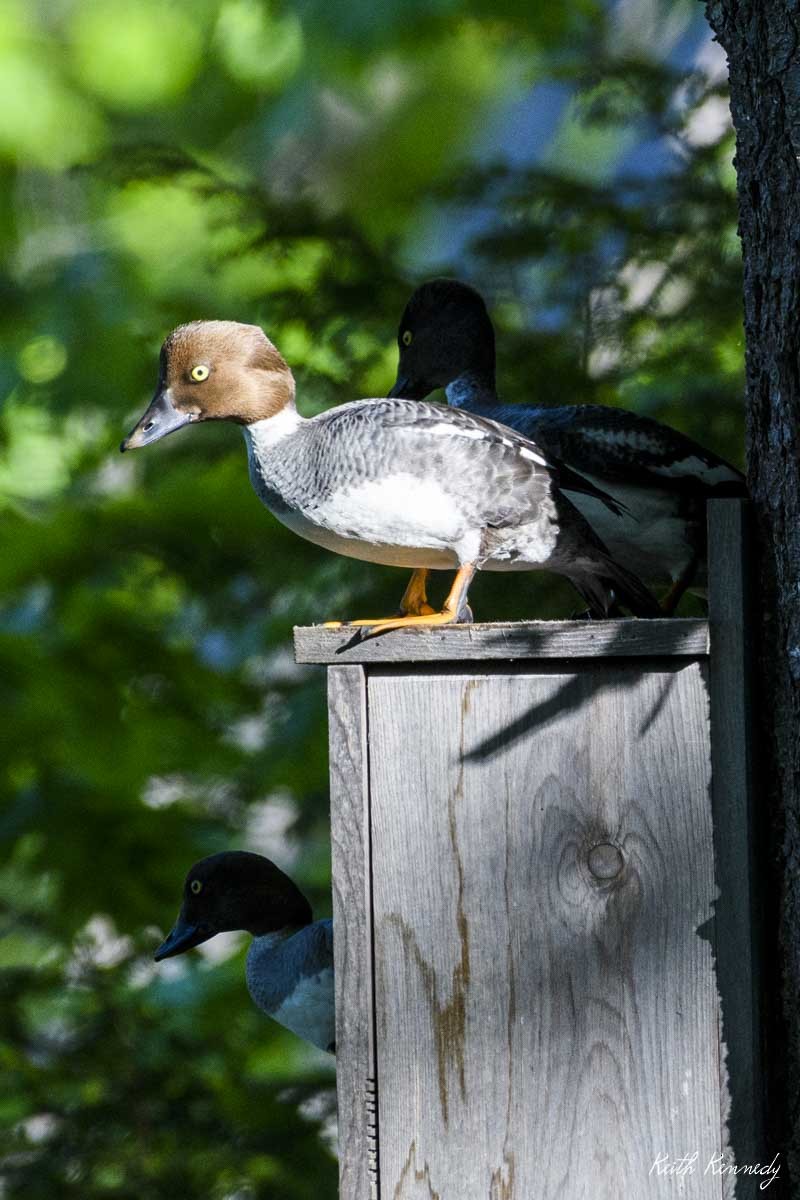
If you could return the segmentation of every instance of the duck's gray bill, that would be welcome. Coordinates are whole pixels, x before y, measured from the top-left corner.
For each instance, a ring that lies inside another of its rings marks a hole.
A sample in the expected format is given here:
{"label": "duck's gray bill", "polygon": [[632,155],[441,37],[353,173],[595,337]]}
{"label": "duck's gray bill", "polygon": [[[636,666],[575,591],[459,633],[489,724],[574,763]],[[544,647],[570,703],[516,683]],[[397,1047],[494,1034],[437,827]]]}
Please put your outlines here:
{"label": "duck's gray bill", "polygon": [[120,445],[121,452],[142,447],[156,441],[188,424],[192,419],[190,414],[181,412],[174,407],[169,388],[156,395],[141,419]]}
{"label": "duck's gray bill", "polygon": [[395,398],[419,400],[423,399],[427,394],[427,390],[422,388],[409,377],[398,375],[395,383],[388,394],[388,398]]}
{"label": "duck's gray bill", "polygon": [[216,931],[203,924],[190,923],[179,918],[171,932],[155,952],[153,959],[157,962],[184,952],[204,942],[214,936]]}

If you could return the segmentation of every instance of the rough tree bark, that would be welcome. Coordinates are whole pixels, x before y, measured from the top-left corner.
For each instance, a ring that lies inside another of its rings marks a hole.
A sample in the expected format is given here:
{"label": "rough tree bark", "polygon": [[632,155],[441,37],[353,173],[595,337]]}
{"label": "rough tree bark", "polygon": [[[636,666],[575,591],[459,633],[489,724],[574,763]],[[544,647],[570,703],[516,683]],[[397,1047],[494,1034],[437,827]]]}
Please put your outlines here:
{"label": "rough tree bark", "polygon": [[706,11],[711,25],[728,56],[732,115],[735,127],[740,232],[744,263],[744,310],[747,380],[747,470],[755,514],[759,560],[760,682],[762,730],[759,778],[761,795],[771,808],[772,840],[770,863],[775,879],[782,989],[782,1017],[774,1030],[770,1058],[782,1060],[778,1115],[794,1195],[800,1193],[800,0],[707,0]]}

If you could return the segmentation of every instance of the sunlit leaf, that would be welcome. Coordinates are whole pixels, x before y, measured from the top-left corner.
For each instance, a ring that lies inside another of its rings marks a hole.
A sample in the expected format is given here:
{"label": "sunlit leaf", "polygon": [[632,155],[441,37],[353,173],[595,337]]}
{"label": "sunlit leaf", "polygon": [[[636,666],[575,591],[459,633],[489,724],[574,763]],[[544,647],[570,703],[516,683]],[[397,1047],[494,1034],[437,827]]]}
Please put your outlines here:
{"label": "sunlit leaf", "polygon": [[220,9],[215,36],[221,59],[232,76],[244,86],[261,89],[278,89],[299,69],[303,56],[303,36],[301,22],[295,13],[288,12],[279,17],[270,11],[271,6],[262,0],[225,0]]}
{"label": "sunlit leaf", "polygon": [[120,0],[87,0],[75,8],[70,27],[71,48],[79,77],[86,87],[112,105],[122,108],[144,109],[178,99],[198,70],[203,46],[203,27],[193,6],[158,0],[138,0],[133,4]]}

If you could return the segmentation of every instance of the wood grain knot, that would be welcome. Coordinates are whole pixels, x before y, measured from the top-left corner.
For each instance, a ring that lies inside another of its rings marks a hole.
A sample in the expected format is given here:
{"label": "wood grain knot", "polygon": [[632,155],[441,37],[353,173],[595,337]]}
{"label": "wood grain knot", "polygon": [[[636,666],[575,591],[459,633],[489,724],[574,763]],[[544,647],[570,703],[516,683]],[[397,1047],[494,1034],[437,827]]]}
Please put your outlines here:
{"label": "wood grain knot", "polygon": [[588,854],[588,864],[591,874],[599,880],[606,881],[616,878],[622,872],[624,865],[623,855],[619,847],[613,843],[603,842],[592,847]]}

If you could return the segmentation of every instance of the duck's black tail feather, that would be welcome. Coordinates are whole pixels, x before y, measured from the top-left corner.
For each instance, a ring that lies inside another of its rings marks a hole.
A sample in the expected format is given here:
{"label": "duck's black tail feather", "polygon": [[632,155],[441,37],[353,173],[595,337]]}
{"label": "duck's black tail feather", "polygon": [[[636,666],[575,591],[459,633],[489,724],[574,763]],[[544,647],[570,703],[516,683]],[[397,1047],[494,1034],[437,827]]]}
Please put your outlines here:
{"label": "duck's black tail feather", "polygon": [[630,511],[626,505],[604,490],[600,488],[558,459],[553,459],[557,466],[559,487],[568,491],[586,495],[602,501],[609,510],[618,516],[631,516]]}
{"label": "duck's black tail feather", "polygon": [[609,555],[602,555],[602,566],[599,570],[570,577],[573,584],[585,600],[592,616],[602,618],[610,616],[616,605],[621,605],[628,609],[633,616],[650,618],[665,616],[657,600],[636,575],[619,565]]}
{"label": "duck's black tail feather", "polygon": [[555,568],[565,574],[586,601],[591,616],[604,618],[610,615],[616,604],[622,605],[637,617],[659,617],[664,615],[658,601],[636,575],[615,560],[589,523],[578,509],[560,492],[557,496],[559,521],[560,565]]}

